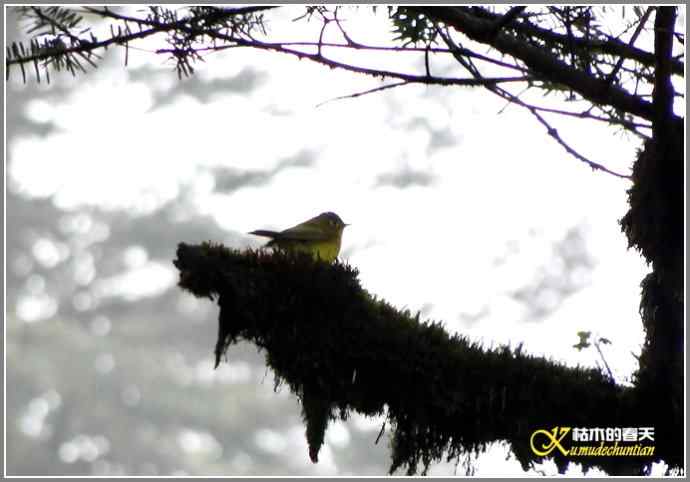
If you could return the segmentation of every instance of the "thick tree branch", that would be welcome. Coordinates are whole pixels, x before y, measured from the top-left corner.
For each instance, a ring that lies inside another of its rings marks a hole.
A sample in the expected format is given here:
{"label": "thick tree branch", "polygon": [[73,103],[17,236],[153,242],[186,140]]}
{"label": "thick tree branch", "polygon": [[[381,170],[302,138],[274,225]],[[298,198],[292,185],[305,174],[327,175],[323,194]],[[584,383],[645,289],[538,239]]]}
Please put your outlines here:
{"label": "thick tree branch", "polygon": [[493,35],[497,34],[501,29],[510,24],[526,9],[526,6],[514,6],[509,9],[503,16],[498,18],[495,22],[493,26]]}
{"label": "thick tree branch", "polygon": [[[572,37],[539,27],[527,21],[511,22],[508,25],[517,32],[530,37],[541,39],[546,42],[555,43],[565,46],[571,45],[579,49],[597,51],[635,61],[647,67],[654,67],[656,62],[654,53],[648,52],[621,41],[611,36],[605,40],[582,37]],[[501,16],[480,8],[474,8],[472,14],[495,23]],[[684,75],[684,64],[678,60],[674,60],[671,65],[672,71],[675,75]]]}
{"label": "thick tree branch", "polygon": [[[316,459],[328,420],[356,412],[369,416],[387,414],[392,429],[392,470],[406,467],[409,474],[416,472],[420,463],[424,471],[432,462],[484,449],[488,443],[501,440],[508,442],[524,468],[543,459],[529,449],[529,436],[535,430],[554,426],[638,426],[643,418],[631,403],[631,389],[617,386],[598,370],[572,368],[507,347],[486,349],[462,336],[449,336],[439,323],[421,322],[418,315],[396,309],[361,289],[356,268],[338,263],[330,265],[306,256],[278,253],[242,252],[208,244],[197,246],[179,245],[174,263],[180,272],[179,286],[197,296],[217,299],[220,309],[216,355],[218,362],[230,345],[243,338],[265,351],[267,364],[274,370],[279,383],[285,383],[301,398],[312,459]],[[627,460],[623,457],[577,457],[585,468],[597,466],[613,474],[624,469],[639,471],[652,459]],[[565,470],[572,460],[554,450],[553,455],[560,470]]]}
{"label": "thick tree branch", "polygon": [[537,74],[555,83],[561,84],[577,92],[592,103],[608,105],[648,120],[654,119],[654,109],[650,103],[615,86],[611,86],[603,79],[597,79],[588,74],[570,66],[541,49],[529,45],[513,37],[499,33],[493,36],[493,22],[473,15],[469,7],[408,7],[411,9],[451,26],[471,39],[491,46],[502,53],[510,55],[522,61]]}
{"label": "thick tree branch", "polygon": [[620,222],[631,247],[637,248],[653,269],[642,281],[640,312],[645,333],[645,340],[639,359],[639,368],[635,376],[636,396],[641,409],[654,415],[650,421],[656,427],[657,449],[667,453],[665,460],[671,467],[684,467],[685,460],[683,431],[685,384],[685,330],[684,269],[685,263],[684,214],[685,144],[683,122],[673,115],[674,90],[671,81],[672,44],[676,13],[675,7],[657,7],[654,29],[656,62],[653,102],[654,109],[653,136],[638,153],[633,169],[633,184],[628,192],[629,209]]}
{"label": "thick tree branch", "polygon": [[655,22],[655,48],[657,59],[655,73],[655,84],[653,96],[654,115],[654,137],[663,136],[670,131],[670,123],[673,117],[673,105],[674,91],[671,79],[672,73],[671,68],[673,33],[676,16],[676,7],[658,7]]}

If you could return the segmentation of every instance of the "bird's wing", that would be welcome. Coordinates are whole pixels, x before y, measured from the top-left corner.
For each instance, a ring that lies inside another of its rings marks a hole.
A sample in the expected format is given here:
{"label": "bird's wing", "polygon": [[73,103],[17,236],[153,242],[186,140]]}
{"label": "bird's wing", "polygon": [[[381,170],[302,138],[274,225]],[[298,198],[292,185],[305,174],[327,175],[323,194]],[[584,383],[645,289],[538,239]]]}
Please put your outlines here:
{"label": "bird's wing", "polygon": [[309,241],[324,241],[329,239],[329,236],[317,227],[298,225],[291,228],[289,228],[277,234],[276,239],[286,240]]}

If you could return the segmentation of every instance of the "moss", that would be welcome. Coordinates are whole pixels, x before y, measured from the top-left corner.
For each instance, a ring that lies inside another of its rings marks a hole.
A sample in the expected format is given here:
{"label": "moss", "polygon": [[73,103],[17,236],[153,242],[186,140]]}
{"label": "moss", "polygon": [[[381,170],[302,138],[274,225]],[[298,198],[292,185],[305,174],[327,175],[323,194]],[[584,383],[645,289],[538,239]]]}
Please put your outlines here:
{"label": "moss", "polygon": [[[500,347],[488,350],[460,335],[450,336],[438,322],[420,320],[419,314],[398,310],[361,289],[356,268],[340,263],[328,264],[297,254],[230,250],[218,245],[191,246],[180,244],[175,264],[180,271],[180,286],[198,296],[217,298],[220,308],[216,362],[237,339],[249,340],[265,351],[267,364],[273,369],[280,383],[285,383],[302,401],[311,458],[316,459],[328,421],[355,411],[365,415],[387,414],[391,429],[392,462],[390,470],[404,469],[409,474],[426,471],[432,462],[442,460],[445,454],[452,457],[484,451],[490,442],[506,440],[524,468],[542,460],[529,449],[529,437],[534,430],[555,426],[638,426],[640,419],[631,402],[630,389],[617,386],[597,370],[569,367],[547,359],[526,355],[520,348]],[[598,457],[577,460],[586,468],[597,466],[614,473],[643,470],[652,460],[623,461]],[[569,460],[553,452],[560,469],[565,470]]]}

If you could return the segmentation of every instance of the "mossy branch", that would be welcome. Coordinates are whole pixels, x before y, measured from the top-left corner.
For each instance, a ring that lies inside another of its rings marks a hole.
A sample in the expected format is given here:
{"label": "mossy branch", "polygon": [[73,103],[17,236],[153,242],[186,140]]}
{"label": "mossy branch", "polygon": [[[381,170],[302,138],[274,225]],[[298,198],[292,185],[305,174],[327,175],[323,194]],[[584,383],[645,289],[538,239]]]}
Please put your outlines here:
{"label": "mossy branch", "polygon": [[[357,269],[343,263],[325,264],[306,255],[234,250],[208,243],[201,245],[179,245],[174,263],[180,272],[179,286],[197,296],[217,299],[220,309],[216,364],[231,344],[241,339],[250,341],[265,351],[267,364],[274,370],[279,383],[284,382],[301,399],[312,460],[316,460],[328,419],[346,418],[351,410],[369,416],[386,413],[391,426],[392,472],[404,466],[409,474],[414,474],[421,462],[424,473],[433,461],[483,451],[490,442],[506,440],[525,469],[543,460],[530,450],[529,439],[534,430],[553,427],[640,426],[645,417],[634,411],[630,389],[615,385],[608,377],[596,370],[570,367],[508,347],[487,349],[460,335],[449,335],[438,322],[424,321],[408,310],[398,310],[361,289]],[[577,459],[586,469],[595,465],[610,473],[638,472],[652,460],[594,457]],[[556,451],[552,453],[560,470],[565,470],[570,460]]]}

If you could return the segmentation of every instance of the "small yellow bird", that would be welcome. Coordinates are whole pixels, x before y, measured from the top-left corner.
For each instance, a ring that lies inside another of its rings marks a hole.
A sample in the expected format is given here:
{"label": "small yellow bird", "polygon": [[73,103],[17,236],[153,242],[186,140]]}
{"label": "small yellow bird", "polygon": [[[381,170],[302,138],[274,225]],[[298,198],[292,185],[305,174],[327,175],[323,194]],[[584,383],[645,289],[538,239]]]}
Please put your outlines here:
{"label": "small yellow bird", "polygon": [[282,231],[256,230],[249,233],[254,235],[267,237],[272,239],[265,245],[283,250],[310,253],[315,257],[327,262],[333,262],[339,254],[343,230],[348,224],[344,223],[338,215],[332,212],[324,212],[315,217],[297,225]]}

